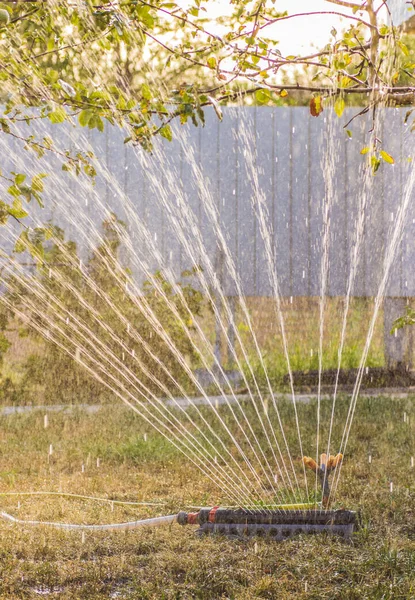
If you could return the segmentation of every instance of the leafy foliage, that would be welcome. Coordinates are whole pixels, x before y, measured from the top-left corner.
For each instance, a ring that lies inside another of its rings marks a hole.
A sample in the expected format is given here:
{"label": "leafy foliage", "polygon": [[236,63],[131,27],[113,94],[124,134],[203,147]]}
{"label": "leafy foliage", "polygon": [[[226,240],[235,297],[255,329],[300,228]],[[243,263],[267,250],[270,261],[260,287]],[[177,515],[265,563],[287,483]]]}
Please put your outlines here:
{"label": "leafy foliage", "polygon": [[[165,395],[170,390],[177,393],[179,384],[191,393],[192,386],[184,368],[163,337],[156,332],[145,312],[150,311],[179,352],[191,365],[197,363],[198,355],[185,332],[183,321],[190,332],[193,328],[186,306],[196,315],[200,315],[205,305],[202,294],[191,286],[193,271],[184,273],[180,297],[160,271],[150,280],[145,282],[140,296],[127,289],[130,278],[129,269],[121,269],[119,259],[121,244],[119,230],[122,224],[115,216],[103,223],[104,233],[103,240],[84,265],[80,262],[75,242],[65,240],[63,230],[50,226],[50,239],[44,242],[45,251],[38,263],[37,280],[51,300],[47,309],[37,310],[38,301],[35,291],[23,281],[11,281],[11,301],[16,310],[22,307],[30,320],[37,327],[36,331],[24,324],[20,332],[42,345],[29,358],[24,368],[23,388],[30,392],[41,386],[46,402],[98,401],[114,397],[105,385],[98,382],[88,371],[98,369],[95,359],[103,365],[109,381],[118,369],[134,374],[138,388],[146,397],[150,393]],[[71,352],[66,353],[56,344],[42,344],[44,335],[56,341],[55,322],[63,333],[59,338]],[[38,240],[26,239],[26,244],[43,244]],[[87,341],[82,338],[82,331],[88,331]],[[108,358],[103,359],[100,351]]]}
{"label": "leafy foliage", "polygon": [[391,333],[392,334],[397,330],[401,329],[407,326],[415,325],[415,309],[407,306],[405,315],[400,317],[394,321]]}
{"label": "leafy foliage", "polygon": [[[105,122],[120,125],[128,131],[125,141],[151,150],[153,137],[157,135],[173,140],[172,120],[204,125],[204,107],[212,106],[218,117],[222,118],[221,104],[245,98],[260,105],[275,104],[309,103],[312,116],[319,116],[326,105],[332,105],[340,118],[351,98],[356,97],[366,113],[385,101],[399,103],[405,95],[413,98],[413,61],[411,45],[401,31],[381,22],[379,15],[380,6],[373,0],[351,2],[344,0],[326,0],[328,10],[307,12],[310,21],[322,14],[344,15],[351,25],[341,34],[332,27],[330,42],[311,56],[283,55],[272,29],[275,24],[283,28],[286,20],[299,18],[301,14],[280,13],[273,0],[234,0],[226,14],[215,17],[214,0],[192,0],[188,3],[136,0],[84,0],[69,2],[0,2],[0,103],[5,106],[0,119],[0,135],[11,135],[39,158],[52,152],[60,158],[63,169],[95,178],[90,152],[73,152],[58,147],[56,140],[46,136],[39,139],[29,131],[34,120],[48,120],[58,128],[77,120],[82,127],[104,131]],[[40,182],[12,182],[13,177],[1,175],[7,182],[6,193],[12,196],[11,203],[1,198],[0,222],[4,224],[11,217],[23,219],[28,210],[25,205],[32,197],[41,202]],[[393,158],[380,148],[379,136],[373,131],[373,145],[377,148],[366,158],[375,173],[382,161],[391,163]]]}

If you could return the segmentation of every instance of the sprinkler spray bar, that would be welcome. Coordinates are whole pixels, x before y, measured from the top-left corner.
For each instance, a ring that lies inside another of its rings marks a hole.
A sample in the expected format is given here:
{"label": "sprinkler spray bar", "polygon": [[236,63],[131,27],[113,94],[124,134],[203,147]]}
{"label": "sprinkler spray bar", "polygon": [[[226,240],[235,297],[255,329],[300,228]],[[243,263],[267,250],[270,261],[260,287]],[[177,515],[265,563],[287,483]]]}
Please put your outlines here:
{"label": "sprinkler spray bar", "polygon": [[332,511],[322,510],[260,510],[230,509],[215,507],[202,509],[195,513],[180,512],[177,517],[177,522],[182,525],[199,525],[198,535],[215,533],[233,537],[261,536],[276,539],[285,539],[297,534],[307,534],[325,532],[333,533],[345,538],[349,538],[353,532],[356,524],[356,512],[341,510]]}

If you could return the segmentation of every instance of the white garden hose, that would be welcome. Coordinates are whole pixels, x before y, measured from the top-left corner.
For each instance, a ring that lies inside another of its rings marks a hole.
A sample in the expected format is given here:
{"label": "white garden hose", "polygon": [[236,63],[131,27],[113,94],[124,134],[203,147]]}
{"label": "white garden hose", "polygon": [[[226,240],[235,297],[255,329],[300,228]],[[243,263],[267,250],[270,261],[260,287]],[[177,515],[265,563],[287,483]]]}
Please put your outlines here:
{"label": "white garden hose", "polygon": [[5,512],[1,512],[0,516],[4,519],[17,524],[33,526],[48,526],[60,529],[69,530],[91,530],[95,531],[100,530],[120,530],[138,528],[138,527],[168,525],[176,521],[177,517],[177,514],[152,518],[136,521],[121,523],[98,525],[91,525],[69,524],[64,523],[18,519]]}

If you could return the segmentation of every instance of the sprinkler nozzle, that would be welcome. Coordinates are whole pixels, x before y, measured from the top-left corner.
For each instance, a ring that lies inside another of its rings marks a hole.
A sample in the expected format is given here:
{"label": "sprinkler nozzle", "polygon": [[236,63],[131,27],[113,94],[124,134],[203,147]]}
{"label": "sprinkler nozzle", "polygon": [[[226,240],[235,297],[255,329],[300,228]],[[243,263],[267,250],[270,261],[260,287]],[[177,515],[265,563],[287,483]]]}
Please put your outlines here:
{"label": "sprinkler nozzle", "polygon": [[328,508],[330,495],[329,478],[329,474],[341,463],[343,456],[340,452],[335,456],[322,453],[320,457],[320,466],[318,466],[315,460],[310,457],[304,456],[303,459],[303,463],[314,472],[318,473],[323,493],[322,503],[324,508]]}

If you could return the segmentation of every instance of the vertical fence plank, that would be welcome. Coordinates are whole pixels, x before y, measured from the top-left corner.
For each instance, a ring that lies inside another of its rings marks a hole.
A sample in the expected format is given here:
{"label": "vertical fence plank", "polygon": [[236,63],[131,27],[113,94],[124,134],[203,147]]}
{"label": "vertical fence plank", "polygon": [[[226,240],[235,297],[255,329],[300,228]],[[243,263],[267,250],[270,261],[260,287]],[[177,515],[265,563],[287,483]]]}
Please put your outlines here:
{"label": "vertical fence plank", "polygon": [[292,110],[291,147],[291,162],[290,175],[291,179],[290,202],[292,209],[291,244],[292,296],[305,296],[308,278],[309,251],[308,238],[308,179],[306,175],[308,162],[308,121],[310,117],[308,108],[302,108],[298,110]]}
{"label": "vertical fence plank", "polygon": [[292,114],[291,109],[286,109],[279,107],[276,111],[276,189],[275,216],[274,228],[276,239],[275,247],[276,255],[276,261],[280,292],[282,296],[292,296],[290,272],[290,238],[291,232],[290,209],[290,185],[291,151]]}
{"label": "vertical fence plank", "polygon": [[258,287],[257,292],[259,296],[269,296],[273,293],[270,282],[269,273],[271,267],[270,258],[266,256],[265,241],[272,246],[274,242],[274,229],[272,219],[274,175],[275,167],[275,136],[270,134],[264,135],[267,130],[274,131],[275,110],[270,107],[265,107],[257,110],[256,125],[256,157],[259,186],[264,198],[263,212],[265,218],[267,231],[264,237],[257,219],[257,259],[256,263],[257,271],[257,283]]}

